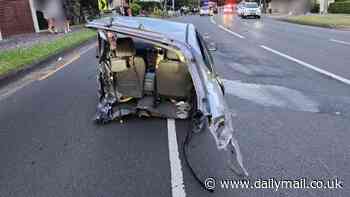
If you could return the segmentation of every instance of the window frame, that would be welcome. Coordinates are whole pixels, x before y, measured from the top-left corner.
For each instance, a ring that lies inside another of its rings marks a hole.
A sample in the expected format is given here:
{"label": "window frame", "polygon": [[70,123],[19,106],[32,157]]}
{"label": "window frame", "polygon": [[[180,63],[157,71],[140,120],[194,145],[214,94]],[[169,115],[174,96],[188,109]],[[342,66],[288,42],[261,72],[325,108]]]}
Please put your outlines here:
{"label": "window frame", "polygon": [[209,51],[203,38],[199,32],[197,30],[196,32],[196,36],[200,50],[202,54],[201,55],[203,59],[203,61],[206,66],[211,73],[215,73],[214,66],[214,61],[212,57],[210,52]]}

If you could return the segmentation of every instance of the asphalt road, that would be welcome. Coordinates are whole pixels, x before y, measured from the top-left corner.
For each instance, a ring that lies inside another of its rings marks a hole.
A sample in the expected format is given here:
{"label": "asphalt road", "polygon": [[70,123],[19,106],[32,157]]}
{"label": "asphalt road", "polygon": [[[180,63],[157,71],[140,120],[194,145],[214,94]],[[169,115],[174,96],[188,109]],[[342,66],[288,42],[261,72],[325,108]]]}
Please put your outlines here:
{"label": "asphalt road", "polygon": [[[266,189],[221,189],[218,181],[215,193],[205,192],[194,179],[185,165],[181,149],[189,125],[187,121],[176,121],[176,131],[186,196],[250,196],[349,196],[350,167],[350,86],[344,83],[308,68],[303,63],[317,67],[346,79],[350,79],[350,72],[348,68],[350,46],[330,39],[350,42],[350,33],[346,32],[302,26],[279,22],[268,18],[243,20],[236,17],[218,16],[213,18],[215,25],[209,17],[187,16],[175,20],[194,23],[209,42],[215,42],[218,50],[213,53],[217,71],[224,79],[228,102],[234,116],[234,125],[244,158],[244,162],[252,180],[263,179],[292,180],[302,177],[326,181],[330,179],[338,178],[344,182],[344,189]],[[122,125],[118,122],[103,126],[94,125],[92,121],[97,101],[95,76],[96,70],[95,50],[87,47],[72,63],[68,62],[58,69],[53,66],[28,76],[23,80],[2,88],[0,92],[0,197],[15,196],[41,197],[54,196],[88,196],[99,197],[122,196],[172,196],[171,179],[171,165],[169,157],[168,122],[164,119],[147,119],[129,118]],[[189,159],[200,178],[213,177],[217,179],[237,179],[228,167],[224,155],[215,148],[214,141],[208,131],[195,136],[190,146]],[[218,24],[228,28],[231,32],[220,29]]]}

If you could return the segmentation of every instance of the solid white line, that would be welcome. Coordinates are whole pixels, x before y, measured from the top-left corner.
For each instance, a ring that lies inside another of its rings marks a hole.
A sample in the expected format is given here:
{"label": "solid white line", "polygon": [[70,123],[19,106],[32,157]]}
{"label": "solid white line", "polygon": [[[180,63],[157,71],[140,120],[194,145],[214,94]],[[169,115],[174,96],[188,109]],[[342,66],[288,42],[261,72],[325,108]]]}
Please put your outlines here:
{"label": "solid white line", "polygon": [[330,39],[330,41],[342,44],[346,45],[350,45],[350,42],[342,41],[343,40]]}
{"label": "solid white line", "polygon": [[178,146],[176,132],[175,124],[175,120],[173,119],[167,119],[168,135],[169,155],[170,164],[171,172],[171,181],[172,197],[186,197],[186,195],[184,185],[182,168],[181,163],[179,156]]}
{"label": "solid white line", "polygon": [[241,35],[226,28],[221,25],[217,25],[220,26],[218,27],[229,33],[239,38],[244,39],[245,39],[245,37]]}
{"label": "solid white line", "polygon": [[348,85],[350,85],[350,80],[342,77],[335,74],[319,68],[303,61],[290,56],[275,50],[263,45],[259,46],[266,50],[283,57],[299,64],[303,66],[308,68],[325,75],[342,82]]}

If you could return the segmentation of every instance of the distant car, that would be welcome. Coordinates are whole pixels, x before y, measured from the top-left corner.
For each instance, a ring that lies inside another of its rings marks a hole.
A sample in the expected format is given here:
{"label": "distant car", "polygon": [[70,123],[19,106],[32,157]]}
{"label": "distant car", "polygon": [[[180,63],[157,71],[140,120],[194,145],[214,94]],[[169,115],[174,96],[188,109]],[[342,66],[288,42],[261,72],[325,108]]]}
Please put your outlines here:
{"label": "distant car", "polygon": [[227,4],[226,6],[225,4],[223,10],[224,14],[232,14],[234,11],[234,6],[231,4]]}
{"label": "distant car", "polygon": [[258,4],[254,2],[245,2],[240,9],[239,14],[242,18],[250,17],[251,16],[256,18],[260,18],[261,16],[261,10]]}
{"label": "distant car", "polygon": [[213,13],[212,8],[211,10],[209,6],[202,6],[199,11],[200,16],[204,16],[204,15],[208,16],[213,15]]}

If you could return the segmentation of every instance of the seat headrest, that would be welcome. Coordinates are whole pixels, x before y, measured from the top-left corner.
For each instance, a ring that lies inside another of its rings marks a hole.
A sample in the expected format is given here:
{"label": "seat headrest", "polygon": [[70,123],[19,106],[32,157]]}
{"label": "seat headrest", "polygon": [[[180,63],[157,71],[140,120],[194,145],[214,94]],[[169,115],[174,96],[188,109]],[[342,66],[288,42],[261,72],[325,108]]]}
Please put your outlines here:
{"label": "seat headrest", "polygon": [[118,57],[127,57],[134,56],[136,54],[136,50],[132,38],[127,37],[125,38],[118,38],[116,42],[117,42],[116,55]]}
{"label": "seat headrest", "polygon": [[174,51],[168,50],[167,49],[166,55],[167,59],[172,60],[180,61],[178,60],[180,60],[178,56]]}

